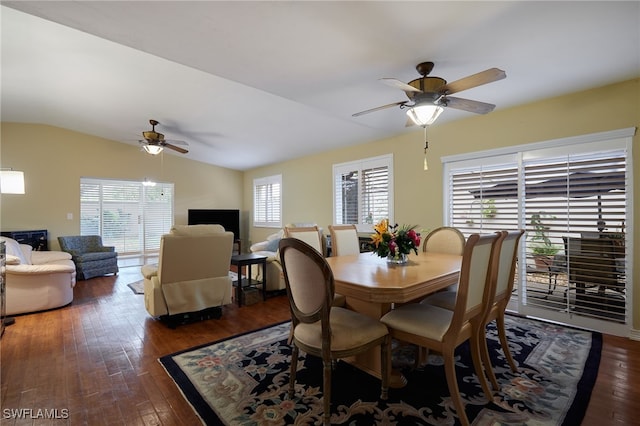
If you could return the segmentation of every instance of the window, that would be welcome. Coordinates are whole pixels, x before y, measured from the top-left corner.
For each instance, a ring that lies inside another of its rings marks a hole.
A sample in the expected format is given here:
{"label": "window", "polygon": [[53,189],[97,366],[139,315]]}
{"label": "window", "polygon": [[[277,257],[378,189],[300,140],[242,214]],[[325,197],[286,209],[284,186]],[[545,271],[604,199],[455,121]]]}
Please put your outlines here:
{"label": "window", "polygon": [[253,226],[258,227],[267,227],[282,228],[282,175],[275,175],[267,177],[255,179],[253,184],[254,188],[254,205]]}
{"label": "window", "polygon": [[632,314],[627,307],[629,286],[626,279],[632,272],[630,237],[632,233],[632,210],[629,199],[633,181],[630,168],[633,128],[514,147],[495,151],[448,157],[444,159],[445,216],[448,225],[457,227],[466,235],[503,230],[525,229],[518,262],[513,308],[522,314],[533,315],[615,334],[625,334],[624,327]]}
{"label": "window", "polygon": [[346,163],[333,165],[334,197],[334,224],[353,224],[360,225],[359,229],[366,231],[370,230],[372,224],[387,218],[393,223],[393,155],[387,155]]}
{"label": "window", "polygon": [[160,244],[160,237],[168,232],[173,224],[173,184],[167,183],[160,183],[153,186],[145,186],[140,182],[81,178],[80,189],[80,235],[101,235],[104,244],[114,246],[119,254],[139,254],[153,252],[159,250]]}

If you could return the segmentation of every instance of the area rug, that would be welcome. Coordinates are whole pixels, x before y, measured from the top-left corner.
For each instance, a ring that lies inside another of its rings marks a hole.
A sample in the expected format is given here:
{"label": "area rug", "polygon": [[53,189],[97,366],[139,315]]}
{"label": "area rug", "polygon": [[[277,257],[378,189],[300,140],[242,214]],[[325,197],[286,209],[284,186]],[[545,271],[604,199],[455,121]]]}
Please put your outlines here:
{"label": "area rug", "polygon": [[[255,425],[322,424],[322,363],[318,358],[301,354],[295,397],[290,401],[287,396],[291,350],[287,342],[289,322],[162,357],[159,360],[203,422],[208,425]],[[597,374],[602,346],[602,335],[523,318],[509,317],[506,320],[511,351],[519,367],[517,375],[511,372],[501,351],[493,322],[488,328],[489,347],[500,388],[491,404],[484,396],[473,370],[468,345],[462,344],[456,352],[456,372],[468,419],[475,425],[579,425],[584,416]],[[409,346],[394,352],[394,367],[401,368],[409,384],[402,389],[390,389],[387,402],[379,401],[380,381],[345,362],[337,362],[333,374],[331,424],[355,425],[460,425],[450,398],[441,357],[430,354],[426,365],[413,369],[413,352]]]}
{"label": "area rug", "polygon": [[126,285],[136,294],[144,294],[144,282],[145,281],[141,280]]}
{"label": "area rug", "polygon": [[[126,285],[136,294],[144,294],[144,280],[140,280]],[[238,280],[238,276],[236,272],[230,271],[229,270],[229,275],[233,282]],[[244,275],[241,277],[244,279]]]}

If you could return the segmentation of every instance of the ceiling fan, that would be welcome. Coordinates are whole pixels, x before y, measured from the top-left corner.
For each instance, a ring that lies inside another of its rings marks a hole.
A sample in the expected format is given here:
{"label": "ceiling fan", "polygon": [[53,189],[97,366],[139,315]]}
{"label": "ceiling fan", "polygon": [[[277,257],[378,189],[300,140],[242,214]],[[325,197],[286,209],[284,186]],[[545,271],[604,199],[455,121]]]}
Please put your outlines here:
{"label": "ceiling fan", "polygon": [[143,131],[142,134],[144,139],[138,141],[144,150],[150,154],[155,155],[159,154],[165,147],[183,154],[188,153],[188,150],[176,145],[188,145],[186,142],[177,140],[171,140],[165,139],[164,134],[155,131],[155,126],[160,123],[157,121],[152,119],[148,121],[152,126],[151,131]]}
{"label": "ceiling fan", "polygon": [[402,109],[407,108],[408,121],[406,126],[415,125],[426,126],[432,124],[443,111],[445,106],[478,114],[485,114],[491,112],[496,105],[472,100],[448,96],[458,92],[506,78],[506,72],[497,68],[492,68],[463,78],[450,83],[439,77],[428,76],[434,67],[434,62],[424,62],[417,65],[416,69],[422,77],[412,80],[408,84],[393,78],[383,78],[379,80],[386,84],[403,90],[408,98],[408,100],[385,105],[353,114],[354,117],[392,107],[398,106]]}

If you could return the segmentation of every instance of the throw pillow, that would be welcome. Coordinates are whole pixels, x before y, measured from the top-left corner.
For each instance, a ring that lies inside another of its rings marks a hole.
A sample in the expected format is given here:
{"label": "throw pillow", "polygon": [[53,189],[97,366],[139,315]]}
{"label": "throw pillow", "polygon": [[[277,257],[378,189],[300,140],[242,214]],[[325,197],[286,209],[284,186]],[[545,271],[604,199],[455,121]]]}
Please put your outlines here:
{"label": "throw pillow", "polygon": [[266,251],[275,252],[278,250],[280,240],[279,238],[277,239],[269,240],[265,248]]}

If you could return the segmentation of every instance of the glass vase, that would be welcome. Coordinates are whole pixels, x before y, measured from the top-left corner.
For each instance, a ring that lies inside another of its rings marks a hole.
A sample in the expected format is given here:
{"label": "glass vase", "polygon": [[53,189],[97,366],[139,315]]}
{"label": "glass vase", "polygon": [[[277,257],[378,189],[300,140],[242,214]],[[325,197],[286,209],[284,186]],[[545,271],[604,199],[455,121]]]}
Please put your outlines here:
{"label": "glass vase", "polygon": [[387,257],[387,262],[388,264],[401,265],[405,265],[408,261],[408,255],[403,253],[399,253],[394,255],[390,254]]}

